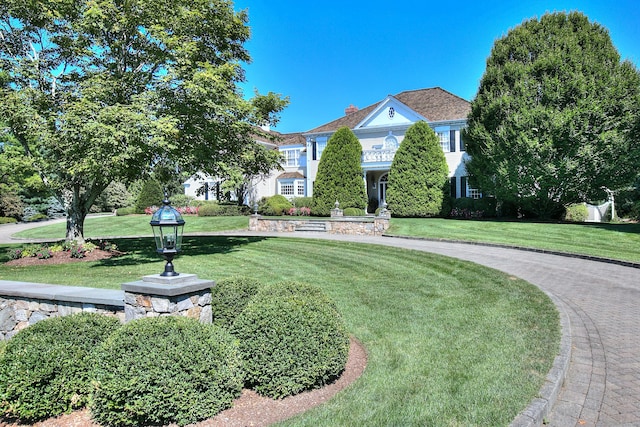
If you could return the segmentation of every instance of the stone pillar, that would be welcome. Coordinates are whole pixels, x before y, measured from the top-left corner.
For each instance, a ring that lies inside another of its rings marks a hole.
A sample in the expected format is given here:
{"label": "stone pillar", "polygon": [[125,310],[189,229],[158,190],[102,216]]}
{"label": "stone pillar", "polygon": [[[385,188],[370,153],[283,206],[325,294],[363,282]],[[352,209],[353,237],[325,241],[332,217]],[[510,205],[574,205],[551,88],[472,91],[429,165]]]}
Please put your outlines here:
{"label": "stone pillar", "polygon": [[193,274],[182,274],[170,277],[163,277],[158,274],[143,277],[140,281],[126,283],[121,285],[124,293],[125,322],[145,317],[153,317],[173,315],[179,315],[194,318],[203,323],[212,323],[211,288],[215,285],[214,281],[199,279]]}
{"label": "stone pillar", "polygon": [[250,216],[249,225],[249,231],[260,231],[259,225],[259,221],[262,216],[258,214],[253,214]]}

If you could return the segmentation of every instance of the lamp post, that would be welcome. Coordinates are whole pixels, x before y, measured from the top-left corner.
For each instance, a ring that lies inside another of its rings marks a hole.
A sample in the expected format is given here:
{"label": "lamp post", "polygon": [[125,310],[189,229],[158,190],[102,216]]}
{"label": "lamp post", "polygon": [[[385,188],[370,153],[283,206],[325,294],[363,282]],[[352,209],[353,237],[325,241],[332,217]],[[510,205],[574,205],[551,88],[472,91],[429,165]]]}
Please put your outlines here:
{"label": "lamp post", "polygon": [[153,214],[150,224],[153,230],[157,253],[163,256],[166,260],[164,272],[159,275],[165,277],[177,276],[180,274],[175,271],[172,262],[174,257],[181,249],[183,230],[185,222],[179,212],[171,206],[168,197],[165,192],[165,198],[163,201],[163,206]]}

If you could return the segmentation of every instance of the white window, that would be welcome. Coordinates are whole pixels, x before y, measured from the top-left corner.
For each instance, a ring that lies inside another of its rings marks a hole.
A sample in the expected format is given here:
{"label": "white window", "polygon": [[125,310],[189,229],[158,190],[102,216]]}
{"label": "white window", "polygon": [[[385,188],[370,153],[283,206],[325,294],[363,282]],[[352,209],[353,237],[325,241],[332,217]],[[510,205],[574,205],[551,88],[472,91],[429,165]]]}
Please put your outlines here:
{"label": "white window", "polygon": [[450,131],[450,126],[439,126],[434,129],[440,143],[442,150],[446,153],[453,151],[451,146]]}
{"label": "white window", "polygon": [[294,194],[294,186],[293,182],[289,182],[285,183],[280,183],[280,194],[286,196],[293,196]]}
{"label": "white window", "polygon": [[278,180],[279,189],[278,193],[290,199],[295,196],[296,197],[305,197],[305,183],[304,179],[298,179],[286,178],[284,179]]}
{"label": "white window", "polygon": [[482,193],[477,189],[469,188],[467,185],[467,193],[468,197],[474,199],[478,199],[482,198]]}
{"label": "white window", "polygon": [[447,132],[437,132],[437,135],[442,149],[446,154],[446,152],[450,152],[450,146],[449,131],[445,131]]}
{"label": "white window", "polygon": [[301,149],[297,148],[299,149],[292,149],[282,150],[283,155],[284,159],[284,166],[291,167],[297,167],[299,164],[299,160]]}

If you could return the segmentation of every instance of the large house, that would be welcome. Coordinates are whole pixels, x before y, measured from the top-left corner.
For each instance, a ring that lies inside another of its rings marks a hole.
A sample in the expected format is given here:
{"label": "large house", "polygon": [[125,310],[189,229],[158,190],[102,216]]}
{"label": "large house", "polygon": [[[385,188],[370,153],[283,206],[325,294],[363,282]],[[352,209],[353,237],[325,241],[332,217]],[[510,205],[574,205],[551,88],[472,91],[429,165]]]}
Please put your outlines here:
{"label": "large house", "polygon": [[[281,141],[276,146],[264,141],[257,141],[280,151],[283,156],[282,170],[255,181],[246,201],[250,204],[261,197],[281,194],[288,198],[311,196],[322,152],[333,133],[344,125],[350,128],[361,142],[363,151],[361,165],[370,205],[381,206],[385,201],[389,170],[395,153],[403,139],[406,131],[412,124],[421,121],[427,122],[436,132],[448,163],[451,186],[451,194],[455,197],[479,197],[478,191],[468,187],[464,162],[466,156],[464,142],[461,138],[461,131],[465,126],[470,107],[469,102],[438,87],[402,92],[396,95],[390,95],[376,103],[361,109],[352,105],[345,109],[344,116],[306,132],[282,135]],[[198,187],[215,185],[214,181],[200,181],[190,180],[185,183],[186,194],[195,196]],[[211,198],[208,193],[198,198]]]}

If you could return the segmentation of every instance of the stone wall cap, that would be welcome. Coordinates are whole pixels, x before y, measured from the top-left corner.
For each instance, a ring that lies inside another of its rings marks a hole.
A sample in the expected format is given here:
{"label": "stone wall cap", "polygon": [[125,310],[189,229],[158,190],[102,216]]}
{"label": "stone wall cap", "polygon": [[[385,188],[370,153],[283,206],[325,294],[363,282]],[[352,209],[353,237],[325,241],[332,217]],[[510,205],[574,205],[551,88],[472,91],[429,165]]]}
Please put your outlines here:
{"label": "stone wall cap", "polygon": [[188,280],[175,280],[183,275],[175,276],[169,278],[165,277],[158,279],[158,276],[146,276],[141,280],[122,284],[121,287],[125,292],[164,296],[174,296],[197,292],[214,286],[215,282],[211,280],[199,279],[193,274],[184,276],[192,276],[185,278]]}
{"label": "stone wall cap", "polygon": [[47,300],[55,301],[78,302],[120,307],[124,307],[124,294],[121,290],[103,289],[36,283],[0,280],[0,295],[14,297],[18,297]]}

